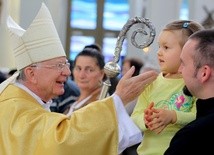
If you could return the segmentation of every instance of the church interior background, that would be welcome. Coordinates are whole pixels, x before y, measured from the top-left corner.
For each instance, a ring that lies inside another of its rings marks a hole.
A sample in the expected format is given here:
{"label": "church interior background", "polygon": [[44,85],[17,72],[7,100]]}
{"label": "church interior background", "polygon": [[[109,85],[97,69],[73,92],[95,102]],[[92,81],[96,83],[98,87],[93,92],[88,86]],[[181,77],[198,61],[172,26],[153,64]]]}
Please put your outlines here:
{"label": "church interior background", "polygon": [[[1,14],[0,23],[0,70],[6,72],[15,66],[10,45],[8,38],[8,33],[6,30],[6,20],[8,15],[12,16],[21,27],[27,28],[38,11],[43,1],[46,4],[50,10],[60,38],[69,59],[74,59],[77,53],[80,52],[83,47],[88,44],[97,43],[102,47],[106,62],[110,61],[113,58],[118,37],[118,36],[124,25],[128,20],[137,17],[147,18],[154,25],[156,32],[156,36],[153,43],[147,48],[139,49],[132,45],[131,38],[133,31],[139,28],[145,27],[145,25],[137,24],[129,29],[131,30],[126,34],[125,39],[122,45],[122,50],[120,54],[120,66],[124,57],[137,57],[142,59],[147,66],[158,69],[158,66],[156,58],[157,45],[156,40],[157,36],[164,25],[173,20],[184,19],[194,20],[202,24],[206,29],[214,28],[214,6],[212,0],[131,0],[53,0],[0,0],[0,10]],[[139,43],[144,41],[139,34],[136,38]]]}

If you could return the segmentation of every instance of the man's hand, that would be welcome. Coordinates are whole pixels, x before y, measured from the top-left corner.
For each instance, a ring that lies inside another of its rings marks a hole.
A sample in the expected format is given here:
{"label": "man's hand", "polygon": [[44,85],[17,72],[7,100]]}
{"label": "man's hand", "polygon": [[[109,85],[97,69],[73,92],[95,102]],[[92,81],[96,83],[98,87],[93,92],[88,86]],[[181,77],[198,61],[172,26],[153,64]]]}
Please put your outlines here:
{"label": "man's hand", "polygon": [[115,94],[116,94],[120,97],[124,104],[125,105],[131,101],[133,100],[140,95],[140,93],[144,90],[146,86],[153,82],[156,78],[158,74],[158,73],[154,71],[150,71],[140,74],[137,76],[132,77],[132,75],[134,72],[135,68],[132,66],[130,70],[122,77],[118,84],[116,88]]}

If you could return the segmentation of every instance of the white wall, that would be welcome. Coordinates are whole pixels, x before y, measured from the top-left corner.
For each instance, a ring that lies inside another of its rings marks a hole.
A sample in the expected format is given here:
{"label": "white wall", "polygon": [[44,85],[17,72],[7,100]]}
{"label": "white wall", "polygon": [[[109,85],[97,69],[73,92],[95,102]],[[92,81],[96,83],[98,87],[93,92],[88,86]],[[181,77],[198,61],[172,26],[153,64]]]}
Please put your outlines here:
{"label": "white wall", "polygon": [[[207,16],[206,12],[204,11],[203,6],[206,6],[207,8],[210,12],[213,11],[214,11],[214,5],[213,0],[189,0],[190,2],[189,1],[190,8],[189,13],[190,11],[190,19],[195,20],[199,22],[202,22]],[[213,20],[214,18],[214,13],[213,15]]]}
{"label": "white wall", "polygon": [[8,68],[12,68],[15,66],[14,59],[12,52],[12,50],[10,47],[9,40],[8,42],[9,37],[7,32],[6,29],[6,20],[8,16],[8,15],[10,11],[10,15],[16,20],[19,20],[19,7],[20,5],[19,0],[2,0],[3,5],[2,9],[3,9],[1,13],[0,30],[0,69],[1,71],[6,72],[10,69]]}
{"label": "white wall", "polygon": [[64,0],[21,0],[21,4],[20,21],[20,25],[24,27],[22,28],[27,28],[35,17],[39,10],[41,6],[41,3],[44,2],[49,9],[49,10],[51,14],[55,25],[62,43],[65,49],[66,43],[66,35],[67,17],[68,13],[67,12],[68,1]]}

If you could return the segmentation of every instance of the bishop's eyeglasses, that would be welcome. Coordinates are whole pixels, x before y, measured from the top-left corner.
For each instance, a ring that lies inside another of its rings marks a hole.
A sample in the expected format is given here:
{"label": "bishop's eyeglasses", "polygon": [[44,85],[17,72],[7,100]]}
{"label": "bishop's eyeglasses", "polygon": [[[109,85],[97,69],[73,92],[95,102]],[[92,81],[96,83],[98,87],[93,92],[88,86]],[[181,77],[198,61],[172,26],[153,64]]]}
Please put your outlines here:
{"label": "bishop's eyeglasses", "polygon": [[66,67],[70,69],[70,63],[67,61],[63,63],[62,62],[55,64],[50,64],[50,65],[39,63],[35,63],[29,66],[33,67],[38,67],[45,68],[54,69],[59,71],[63,71]]}

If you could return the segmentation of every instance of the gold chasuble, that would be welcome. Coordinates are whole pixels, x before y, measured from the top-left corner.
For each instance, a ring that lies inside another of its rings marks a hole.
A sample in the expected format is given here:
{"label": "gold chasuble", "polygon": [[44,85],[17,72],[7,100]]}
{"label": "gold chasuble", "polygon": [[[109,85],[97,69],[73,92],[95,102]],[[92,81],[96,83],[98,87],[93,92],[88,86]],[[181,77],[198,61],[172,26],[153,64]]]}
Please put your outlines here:
{"label": "gold chasuble", "polygon": [[65,115],[46,111],[42,107],[34,98],[23,90],[13,85],[9,85],[2,93],[0,97],[0,120],[1,124],[0,129],[1,134],[0,143],[0,155],[118,155],[118,130],[116,114],[112,98],[110,97],[104,100],[95,102],[73,113],[71,118],[69,118]]}

